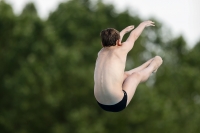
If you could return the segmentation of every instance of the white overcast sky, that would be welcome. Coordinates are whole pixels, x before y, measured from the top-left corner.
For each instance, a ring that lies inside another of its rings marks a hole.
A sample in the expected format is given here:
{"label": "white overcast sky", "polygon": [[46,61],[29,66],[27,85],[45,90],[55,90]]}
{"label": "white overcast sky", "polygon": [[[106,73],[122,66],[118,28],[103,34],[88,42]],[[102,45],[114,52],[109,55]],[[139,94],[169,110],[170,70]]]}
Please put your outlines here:
{"label": "white overcast sky", "polygon": [[[198,41],[200,41],[200,0],[136,0],[102,0],[106,3],[113,4],[119,12],[128,9],[134,13],[138,14],[144,20],[148,19],[149,17],[153,17],[159,20],[160,21],[169,28],[170,28],[175,37],[181,34],[185,37],[187,42],[190,46],[194,46],[194,44]],[[49,13],[50,12],[54,11],[56,9],[60,2],[63,2],[67,0],[4,0],[11,4],[13,8],[15,13],[19,14],[22,10],[26,3],[30,2],[30,1],[35,3],[36,7],[38,10],[39,15],[43,18],[47,18]]]}

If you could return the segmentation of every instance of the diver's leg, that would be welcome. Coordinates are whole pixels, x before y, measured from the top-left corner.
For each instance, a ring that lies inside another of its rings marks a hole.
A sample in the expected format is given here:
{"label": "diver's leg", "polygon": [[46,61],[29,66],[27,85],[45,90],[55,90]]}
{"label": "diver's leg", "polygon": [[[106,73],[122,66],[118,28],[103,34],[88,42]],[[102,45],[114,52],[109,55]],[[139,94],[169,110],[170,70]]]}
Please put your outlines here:
{"label": "diver's leg", "polygon": [[156,56],[147,67],[140,71],[133,72],[132,74],[125,79],[123,84],[122,86],[123,90],[125,90],[128,96],[127,105],[129,104],[132,98],[139,83],[146,81],[149,77],[153,71],[157,70],[162,63],[162,58],[158,56]]}
{"label": "diver's leg", "polygon": [[133,73],[136,72],[142,71],[144,69],[149,66],[149,65],[155,57],[151,59],[150,59],[144,63],[140,66],[136,68],[132,69],[128,71],[125,71],[124,74],[124,80]]}

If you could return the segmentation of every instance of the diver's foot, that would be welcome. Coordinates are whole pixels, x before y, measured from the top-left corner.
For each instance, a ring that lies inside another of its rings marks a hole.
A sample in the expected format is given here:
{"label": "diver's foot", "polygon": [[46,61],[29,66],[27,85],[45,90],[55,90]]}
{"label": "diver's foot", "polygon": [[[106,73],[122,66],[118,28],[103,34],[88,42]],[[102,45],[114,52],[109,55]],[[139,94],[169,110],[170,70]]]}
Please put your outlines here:
{"label": "diver's foot", "polygon": [[154,61],[156,65],[155,64],[155,68],[153,72],[151,73],[156,73],[158,69],[162,63],[163,61],[161,57],[159,56],[155,56],[153,61]]}

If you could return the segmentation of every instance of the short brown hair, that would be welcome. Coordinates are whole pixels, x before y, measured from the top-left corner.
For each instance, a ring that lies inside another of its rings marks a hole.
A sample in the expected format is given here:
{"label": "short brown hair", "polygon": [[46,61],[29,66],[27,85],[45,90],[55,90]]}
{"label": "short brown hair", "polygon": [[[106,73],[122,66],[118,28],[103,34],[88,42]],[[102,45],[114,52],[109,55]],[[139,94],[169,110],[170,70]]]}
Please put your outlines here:
{"label": "short brown hair", "polygon": [[115,46],[116,45],[116,41],[120,39],[120,35],[119,31],[115,30],[117,29],[112,28],[108,28],[106,29],[101,31],[100,35],[101,37],[102,45],[105,47]]}

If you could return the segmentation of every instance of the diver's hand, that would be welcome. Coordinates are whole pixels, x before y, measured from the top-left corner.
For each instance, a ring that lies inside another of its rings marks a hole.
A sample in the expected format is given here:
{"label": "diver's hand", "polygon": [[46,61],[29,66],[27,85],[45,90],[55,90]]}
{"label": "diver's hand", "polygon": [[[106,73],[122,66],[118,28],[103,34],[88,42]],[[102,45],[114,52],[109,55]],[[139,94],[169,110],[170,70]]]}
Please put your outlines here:
{"label": "diver's hand", "polygon": [[154,26],[155,26],[154,22],[153,22],[149,20],[150,21],[145,21],[141,23],[144,24],[145,27]]}
{"label": "diver's hand", "polygon": [[132,26],[129,26],[124,29],[123,30],[124,33],[127,33],[134,29],[134,25],[130,25]]}

